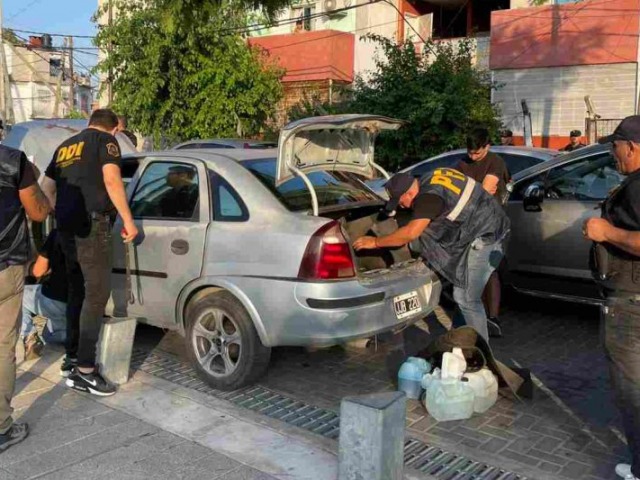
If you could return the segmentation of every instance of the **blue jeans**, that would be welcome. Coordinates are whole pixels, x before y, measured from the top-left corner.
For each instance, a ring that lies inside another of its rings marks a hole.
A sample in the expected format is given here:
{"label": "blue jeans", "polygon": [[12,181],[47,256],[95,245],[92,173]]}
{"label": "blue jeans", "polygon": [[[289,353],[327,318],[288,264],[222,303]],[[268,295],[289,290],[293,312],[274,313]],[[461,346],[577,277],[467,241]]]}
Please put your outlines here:
{"label": "blue jeans", "polygon": [[610,298],[606,302],[606,306],[602,308],[605,353],[609,364],[610,373],[617,402],[621,412],[624,429],[628,445],[632,458],[631,469],[634,476],[640,478],[640,300],[627,298]]}
{"label": "blue jeans", "polygon": [[66,338],[66,303],[47,298],[41,293],[42,285],[26,285],[24,288],[22,308],[22,324],[20,336],[24,338],[36,330],[33,320],[34,315],[41,316],[47,319],[47,327],[43,332],[43,339],[44,343],[63,343]]}
{"label": "blue jeans", "polygon": [[481,239],[476,239],[471,246],[467,261],[467,288],[454,287],[453,293],[459,312],[454,316],[453,323],[454,328],[466,325],[473,327],[488,343],[489,339],[486,312],[482,299],[482,295],[488,280],[493,271],[497,269],[503,257],[503,242],[501,241],[491,244],[485,244]]}

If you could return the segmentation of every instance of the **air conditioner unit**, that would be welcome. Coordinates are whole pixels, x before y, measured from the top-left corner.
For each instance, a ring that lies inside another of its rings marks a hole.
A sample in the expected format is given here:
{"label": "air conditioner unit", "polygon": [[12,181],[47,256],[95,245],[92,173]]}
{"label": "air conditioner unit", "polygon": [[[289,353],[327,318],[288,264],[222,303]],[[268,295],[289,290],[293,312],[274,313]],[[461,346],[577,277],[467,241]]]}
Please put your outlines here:
{"label": "air conditioner unit", "polygon": [[347,16],[347,11],[343,10],[351,5],[351,0],[324,0],[323,7],[324,13],[331,17]]}

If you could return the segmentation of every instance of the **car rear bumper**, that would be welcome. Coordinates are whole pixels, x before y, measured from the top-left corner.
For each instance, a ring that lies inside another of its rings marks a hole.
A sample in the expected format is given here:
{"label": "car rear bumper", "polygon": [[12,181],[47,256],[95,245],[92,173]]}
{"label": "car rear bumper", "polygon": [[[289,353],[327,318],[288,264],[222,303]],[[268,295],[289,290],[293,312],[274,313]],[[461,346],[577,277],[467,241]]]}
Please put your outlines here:
{"label": "car rear bumper", "polygon": [[[311,283],[289,280],[243,277],[234,279],[235,286],[246,295],[258,317],[256,326],[263,342],[268,346],[283,346],[332,345],[370,336],[411,324],[431,313],[439,302],[441,287],[438,277],[418,261],[411,266],[393,271],[384,272],[354,281]],[[395,314],[394,297],[416,291],[422,309],[411,316],[399,320]]]}

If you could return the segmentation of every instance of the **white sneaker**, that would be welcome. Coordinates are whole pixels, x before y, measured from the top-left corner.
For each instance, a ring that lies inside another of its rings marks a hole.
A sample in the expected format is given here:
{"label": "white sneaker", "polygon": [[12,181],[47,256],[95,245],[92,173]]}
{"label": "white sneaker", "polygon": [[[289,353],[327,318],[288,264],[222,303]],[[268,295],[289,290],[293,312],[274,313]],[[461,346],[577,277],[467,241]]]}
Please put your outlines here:
{"label": "white sneaker", "polygon": [[627,464],[618,464],[615,469],[616,474],[625,480],[640,480],[636,477],[635,477],[631,471],[631,465]]}

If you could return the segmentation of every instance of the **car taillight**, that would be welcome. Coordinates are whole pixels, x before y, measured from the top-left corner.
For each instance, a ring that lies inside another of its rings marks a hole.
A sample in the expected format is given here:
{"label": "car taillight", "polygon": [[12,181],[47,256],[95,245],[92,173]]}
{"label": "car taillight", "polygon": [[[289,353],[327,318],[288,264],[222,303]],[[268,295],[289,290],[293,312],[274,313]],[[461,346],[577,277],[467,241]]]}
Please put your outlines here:
{"label": "car taillight", "polygon": [[304,279],[324,280],[350,278],[355,276],[354,263],[350,247],[341,231],[340,226],[337,222],[331,222],[320,229],[314,234],[309,242],[302,261],[298,277]]}

